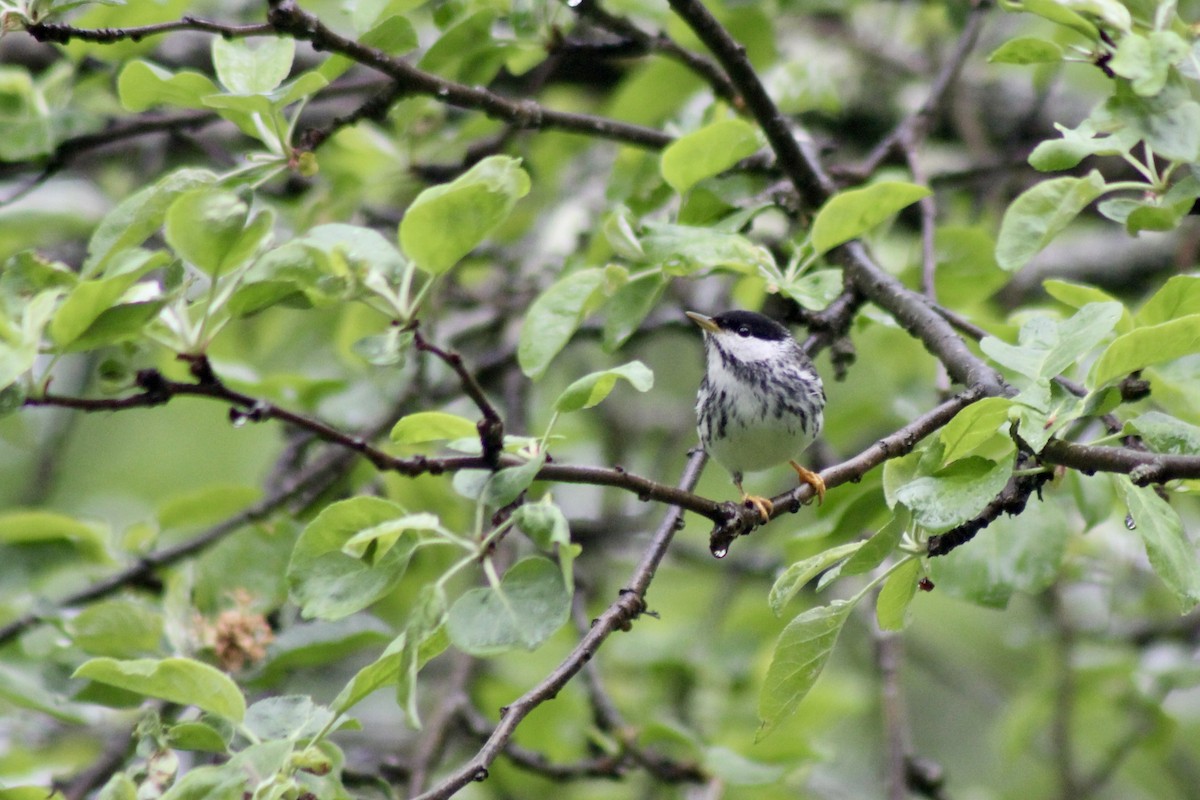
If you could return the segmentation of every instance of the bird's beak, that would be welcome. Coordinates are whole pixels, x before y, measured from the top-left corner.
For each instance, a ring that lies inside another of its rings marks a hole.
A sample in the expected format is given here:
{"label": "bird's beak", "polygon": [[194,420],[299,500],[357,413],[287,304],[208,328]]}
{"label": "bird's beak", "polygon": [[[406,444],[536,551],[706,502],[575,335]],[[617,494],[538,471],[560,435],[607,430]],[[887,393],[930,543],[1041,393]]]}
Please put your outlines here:
{"label": "bird's beak", "polygon": [[711,317],[696,312],[688,311],[684,313],[689,318],[704,331],[710,333],[715,333],[719,330],[718,326]]}

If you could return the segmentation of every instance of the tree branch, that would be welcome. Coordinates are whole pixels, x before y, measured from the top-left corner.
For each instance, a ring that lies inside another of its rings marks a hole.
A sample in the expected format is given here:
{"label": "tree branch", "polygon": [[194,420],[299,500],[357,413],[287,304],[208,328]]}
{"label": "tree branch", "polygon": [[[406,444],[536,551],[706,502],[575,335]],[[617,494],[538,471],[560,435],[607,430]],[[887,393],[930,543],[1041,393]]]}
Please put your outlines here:
{"label": "tree branch", "polygon": [[686,66],[706,81],[712,89],[715,95],[726,100],[736,107],[742,107],[743,103],[737,89],[721,69],[709,58],[686,49],[662,32],[652,35],[644,31],[628,19],[609,13],[599,5],[598,0],[581,0],[580,2],[568,4],[576,14],[593,22],[604,29],[627,38],[646,51],[656,51]]}
{"label": "tree branch", "polygon": [[341,54],[358,63],[382,73],[396,81],[402,94],[425,94],[453,106],[481,111],[491,117],[504,120],[521,129],[557,129],[599,137],[651,149],[662,149],[674,138],[658,130],[606,118],[549,109],[531,100],[512,100],[482,87],[470,86],[421,70],[402,60],[338,34],[326,26],[314,15],[303,10],[292,0],[269,0],[268,21],[275,31],[312,43],[316,49]]}
{"label": "tree branch", "polygon": [[669,0],[670,6],[696,34],[715,56],[744,100],[747,108],[758,122],[778,160],[779,166],[795,187],[806,207],[814,210],[836,191],[836,186],[820,165],[814,153],[804,151],[809,145],[802,146],[787,120],[770,97],[749,60],[744,46],[738,43],[699,0]]}
{"label": "tree branch", "polygon": [[414,330],[414,344],[419,351],[430,353],[445,363],[457,376],[465,393],[476,406],[483,416],[476,425],[480,435],[482,456],[485,462],[494,470],[499,468],[504,446],[504,426],[503,421],[497,410],[487,398],[477,379],[465,367],[461,355],[456,352],[444,350],[429,342],[420,334],[419,330]]}
{"label": "tree branch", "polygon": [[[948,423],[961,410],[986,395],[977,388],[967,390],[946,401],[907,425],[879,440],[857,455],[820,473],[827,488],[858,480],[871,469],[887,460],[907,454],[924,438]],[[726,505],[732,507],[730,516],[715,527],[710,535],[710,551],[722,558],[734,539],[751,531],[758,517],[757,509]],[[795,489],[772,498],[773,510],[770,517],[775,518],[784,513],[797,511],[805,501],[811,500],[815,493],[809,484],[802,484]]]}
{"label": "tree branch", "polygon": [[[626,629],[644,610],[646,592],[682,519],[682,510],[677,506],[668,510],[625,588],[600,616],[568,656],[536,686],[501,711],[501,719],[482,748],[464,765],[452,773],[433,789],[419,796],[419,800],[445,800],[470,782],[487,779],[488,768],[505,749],[520,722],[536,707],[554,697],[581,669],[613,632]],[[689,459],[677,489],[689,493],[696,483],[706,460],[704,451],[695,451]]]}

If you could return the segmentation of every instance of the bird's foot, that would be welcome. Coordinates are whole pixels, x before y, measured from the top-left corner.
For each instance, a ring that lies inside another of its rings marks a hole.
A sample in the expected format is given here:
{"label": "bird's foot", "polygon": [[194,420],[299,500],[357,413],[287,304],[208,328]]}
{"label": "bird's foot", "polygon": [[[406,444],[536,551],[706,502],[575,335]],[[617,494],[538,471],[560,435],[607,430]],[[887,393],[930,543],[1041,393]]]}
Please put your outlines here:
{"label": "bird's foot", "polygon": [[800,480],[813,488],[819,505],[823,503],[826,489],[825,484],[820,475],[803,467],[794,461],[789,461],[790,465],[797,473]]}
{"label": "bird's foot", "polygon": [[774,508],[772,501],[766,497],[747,494],[743,493],[743,504],[749,507],[753,507],[758,511],[763,524],[767,523]]}

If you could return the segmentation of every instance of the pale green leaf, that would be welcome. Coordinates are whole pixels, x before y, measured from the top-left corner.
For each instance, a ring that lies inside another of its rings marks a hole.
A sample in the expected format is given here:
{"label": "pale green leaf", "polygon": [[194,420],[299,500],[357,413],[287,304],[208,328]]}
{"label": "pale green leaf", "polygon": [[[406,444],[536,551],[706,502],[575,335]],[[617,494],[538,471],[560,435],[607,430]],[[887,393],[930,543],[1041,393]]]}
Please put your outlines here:
{"label": "pale green leaf", "polygon": [[446,272],[478,245],[506,219],[518,200],[528,193],[531,185],[528,174],[521,168],[519,159],[503,156],[492,156],[484,159],[454,181],[422,191],[408,208],[400,224],[399,237],[404,253],[424,271],[436,275]]}
{"label": "pale green leaf", "polygon": [[918,580],[921,573],[921,562],[915,558],[911,558],[891,572],[881,588],[876,603],[876,618],[881,630],[890,631],[897,631],[904,628],[911,602],[916,593]]}
{"label": "pale green leaf", "polygon": [[402,418],[393,426],[390,434],[391,442],[406,445],[438,441],[450,441],[479,435],[476,423],[465,418],[445,412],[430,411],[413,413]]}
{"label": "pale green leaf", "polygon": [[814,250],[818,255],[826,252],[841,244],[864,234],[906,207],[931,194],[929,188],[905,182],[884,181],[862,188],[840,192],[828,201],[818,212],[811,229],[811,239]]}
{"label": "pale green leaf", "polygon": [[1150,487],[1136,487],[1127,476],[1112,476],[1122,494],[1137,531],[1141,538],[1151,565],[1157,574],[1176,596],[1180,604],[1181,612],[1185,613],[1200,603],[1200,559],[1195,546],[1188,537],[1178,513]]}
{"label": "pale green leaf", "polygon": [[564,413],[590,408],[604,400],[613,389],[618,379],[627,381],[636,390],[644,393],[652,388],[654,381],[653,372],[640,361],[634,361],[617,367],[592,373],[575,381],[560,394],[554,404],[555,410]]}
{"label": "pale green leaf", "polygon": [[783,609],[799,592],[808,582],[837,562],[851,555],[862,546],[864,542],[852,542],[833,547],[790,565],[775,581],[768,596],[768,603],[777,617],[781,614]]}
{"label": "pale green leaf", "polygon": [[828,661],[838,637],[855,603],[836,599],[830,605],[816,607],[799,615],[790,622],[778,639],[759,697],[758,712],[761,723],[755,739],[762,740],[782,721],[791,715],[812,688]]}
{"label": "pale green leaf", "polygon": [[532,651],[565,623],[569,614],[570,596],[558,566],[543,557],[531,557],[522,560],[508,570],[501,581],[499,592],[492,588],[479,588],[468,591],[451,606],[447,623],[447,630],[453,643],[465,652],[478,656],[494,655],[521,646]]}
{"label": "pale green leaf", "polygon": [[293,596],[306,618],[339,619],[367,607],[391,591],[401,580],[417,543],[415,537],[402,538],[378,558],[369,561],[346,554],[343,549],[356,534],[405,516],[404,508],[380,498],[361,496],[328,505],[302,532],[295,546],[287,572]]}
{"label": "pale green leaf", "polygon": [[896,498],[913,512],[914,522],[932,532],[945,531],[967,521],[979,513],[1004,487],[1012,473],[1011,460],[999,464],[983,458],[973,456],[955,462],[931,475],[916,478],[896,491]]}
{"label": "pale green leaf", "polygon": [[518,345],[517,358],[523,372],[534,381],[542,376],[552,360],[576,332],[592,299],[600,289],[605,279],[604,269],[586,268],[566,275],[536,298],[526,313]]}
{"label": "pale green leaf", "polygon": [[1000,431],[1000,427],[1007,422],[1012,402],[1006,398],[995,397],[984,399],[970,405],[958,412],[955,416],[942,430],[939,435],[944,447],[943,463],[947,464],[972,454],[975,449],[986,443]]}
{"label": "pale green leaf", "polygon": [[661,158],[661,169],[664,180],[678,192],[682,193],[706,178],[719,174],[753,153],[760,147],[761,137],[756,127],[741,119],[728,119],[712,123],[698,130],[680,137],[664,149]]}
{"label": "pale green leaf", "polygon": [[993,51],[988,57],[989,63],[1021,64],[1044,63],[1057,63],[1063,59],[1063,49],[1057,44],[1047,40],[1034,37],[1019,37],[1008,41]]}
{"label": "pale green leaf", "polygon": [[89,680],[145,696],[152,697],[183,705],[191,705],[213,714],[237,722],[242,721],[246,708],[243,694],[234,681],[214,667],[192,659],[182,658],[121,660],[102,657],[89,660],[76,669],[72,677]]}
{"label": "pale green leaf", "polygon": [[1108,382],[1149,366],[1200,352],[1200,314],[1195,314],[1154,325],[1137,328],[1115,339],[1102,354],[1093,367],[1088,385],[1094,389],[1102,387]]}
{"label": "pale green leaf", "polygon": [[260,38],[252,41],[247,39],[228,39],[216,35],[212,39],[212,60],[218,79],[230,92],[240,95],[266,94],[278,87],[287,77],[291,69],[296,41],[290,37]]}
{"label": "pale green leaf", "polygon": [[140,112],[159,105],[189,108],[204,108],[202,99],[218,90],[216,85],[202,73],[188,70],[173,72],[143,60],[135,60],[127,64],[120,72],[117,82],[118,93],[123,106],[130,111]]}
{"label": "pale green leaf", "polygon": [[1003,218],[997,242],[996,257],[1001,268],[1012,271],[1022,266],[1051,241],[1087,206],[1102,194],[1105,188],[1104,179],[1098,171],[1093,170],[1084,178],[1064,177],[1041,182],[1021,194],[1009,206]]}

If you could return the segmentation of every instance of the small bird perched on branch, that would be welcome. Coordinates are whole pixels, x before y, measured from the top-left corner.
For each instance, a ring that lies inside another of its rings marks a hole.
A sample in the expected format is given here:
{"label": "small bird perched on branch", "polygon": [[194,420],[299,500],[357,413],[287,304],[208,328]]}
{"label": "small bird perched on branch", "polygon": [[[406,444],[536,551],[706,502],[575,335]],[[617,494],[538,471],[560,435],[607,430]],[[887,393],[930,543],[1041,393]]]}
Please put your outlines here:
{"label": "small bird perched on branch", "polygon": [[814,488],[819,502],[824,500],[825,484],[819,475],[799,465],[794,459],[811,444],[822,428],[825,397],[822,381],[809,357],[785,326],[763,315],[735,309],[712,317],[689,311],[686,315],[703,330],[707,368],[697,396],[698,431],[704,449],[731,474],[744,502],[756,508],[764,522],[768,521],[774,505],[768,498],[748,494],[742,487],[744,473],[759,471],[788,461],[801,480]]}

